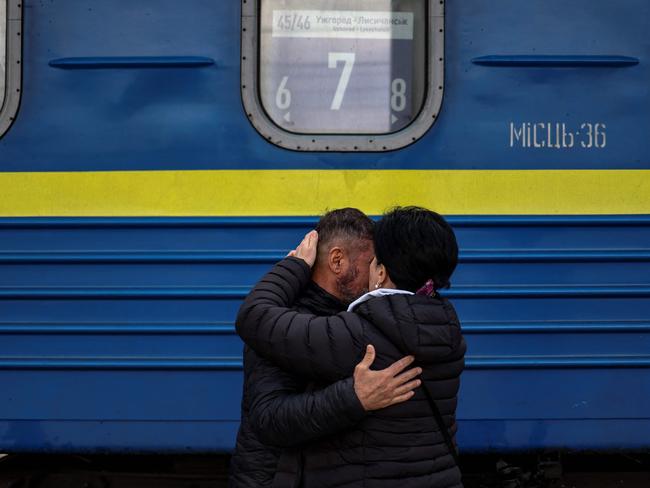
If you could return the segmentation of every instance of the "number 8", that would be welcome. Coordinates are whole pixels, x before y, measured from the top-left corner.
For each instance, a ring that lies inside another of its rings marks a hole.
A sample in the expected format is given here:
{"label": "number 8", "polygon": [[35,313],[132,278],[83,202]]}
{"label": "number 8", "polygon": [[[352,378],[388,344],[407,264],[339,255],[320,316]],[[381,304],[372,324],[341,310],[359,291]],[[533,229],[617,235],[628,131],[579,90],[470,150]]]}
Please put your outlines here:
{"label": "number 8", "polygon": [[392,93],[391,100],[391,107],[393,111],[398,112],[403,111],[406,107],[406,84],[405,79],[397,78],[392,81],[391,88]]}

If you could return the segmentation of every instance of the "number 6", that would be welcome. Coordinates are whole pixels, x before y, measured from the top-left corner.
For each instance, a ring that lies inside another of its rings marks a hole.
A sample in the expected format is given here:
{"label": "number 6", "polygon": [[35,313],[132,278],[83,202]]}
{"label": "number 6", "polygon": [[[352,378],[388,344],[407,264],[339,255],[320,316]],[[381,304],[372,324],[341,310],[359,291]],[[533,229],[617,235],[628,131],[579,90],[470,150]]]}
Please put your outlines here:
{"label": "number 6", "polygon": [[291,93],[286,87],[288,80],[288,76],[285,76],[282,80],[278,88],[276,95],[276,106],[281,110],[285,110],[289,108],[291,104]]}

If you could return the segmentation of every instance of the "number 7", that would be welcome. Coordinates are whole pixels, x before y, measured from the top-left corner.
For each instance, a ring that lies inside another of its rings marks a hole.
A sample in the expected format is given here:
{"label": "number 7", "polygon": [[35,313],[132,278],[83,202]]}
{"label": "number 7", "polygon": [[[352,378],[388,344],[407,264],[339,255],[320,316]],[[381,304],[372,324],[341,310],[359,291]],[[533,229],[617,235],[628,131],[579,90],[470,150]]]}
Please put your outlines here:
{"label": "number 7", "polygon": [[340,61],[345,62],[343,69],[334,98],[331,105],[331,110],[340,110],[342,103],[352,72],[355,60],[355,53],[329,52],[328,64],[330,69],[335,69]]}

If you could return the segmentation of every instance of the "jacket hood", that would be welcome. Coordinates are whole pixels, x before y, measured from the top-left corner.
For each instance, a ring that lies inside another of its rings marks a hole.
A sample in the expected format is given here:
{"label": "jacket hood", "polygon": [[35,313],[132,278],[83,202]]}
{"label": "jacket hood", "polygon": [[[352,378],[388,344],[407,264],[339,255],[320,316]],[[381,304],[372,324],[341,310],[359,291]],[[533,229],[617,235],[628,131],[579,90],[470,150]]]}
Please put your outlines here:
{"label": "jacket hood", "polygon": [[419,363],[428,363],[437,362],[457,349],[461,340],[461,330],[457,315],[451,303],[446,298],[417,295],[396,294],[371,298],[358,306],[353,310],[373,324],[397,347],[405,354],[413,355]]}

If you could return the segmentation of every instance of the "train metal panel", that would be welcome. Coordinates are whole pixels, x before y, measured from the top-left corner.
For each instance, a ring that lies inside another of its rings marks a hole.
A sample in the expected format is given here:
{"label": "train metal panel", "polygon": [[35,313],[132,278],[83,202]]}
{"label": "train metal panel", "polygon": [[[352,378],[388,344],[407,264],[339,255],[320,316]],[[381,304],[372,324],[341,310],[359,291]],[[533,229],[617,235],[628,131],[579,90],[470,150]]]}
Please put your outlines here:
{"label": "train metal panel", "polygon": [[248,121],[240,99],[240,7],[237,1],[158,1],[117,4],[110,2],[23,2],[22,95],[19,114],[0,144],[0,449],[9,451],[86,452],[221,452],[231,450],[238,424],[241,389],[241,345],[232,324],[237,307],[254,280],[298,241],[325,208],[352,204],[375,216],[393,204],[422,204],[449,214],[461,247],[461,262],[449,293],[460,314],[469,347],[459,410],[461,449],[476,451],[554,448],[611,450],[649,448],[650,242],[650,105],[647,28],[650,22],[650,6],[645,0],[544,2],[450,0],[445,3],[445,94],[439,119],[423,138],[402,150],[370,154],[287,151],[263,140]]}

